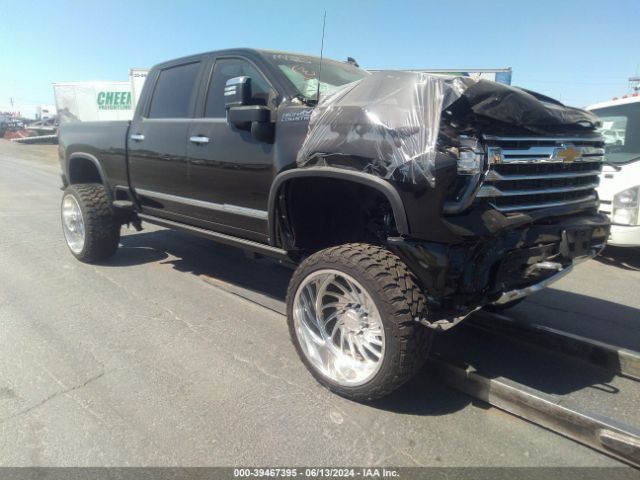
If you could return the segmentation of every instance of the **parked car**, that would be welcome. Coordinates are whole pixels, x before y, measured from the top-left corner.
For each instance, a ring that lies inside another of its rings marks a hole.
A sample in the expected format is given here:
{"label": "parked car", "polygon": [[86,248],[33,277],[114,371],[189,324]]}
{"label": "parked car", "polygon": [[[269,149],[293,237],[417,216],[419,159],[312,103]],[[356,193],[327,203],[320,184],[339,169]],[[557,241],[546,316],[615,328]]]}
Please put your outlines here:
{"label": "parked car", "polygon": [[287,294],[287,318],[292,341],[303,363],[321,384],[346,397],[366,401],[385,396],[411,377],[425,362],[433,332],[448,329],[481,307],[506,308],[570,272],[574,263],[594,256],[605,246],[610,220],[598,211],[597,186],[604,150],[594,114],[565,106],[545,96],[489,81],[412,72],[384,71],[372,74],[346,63],[297,54],[240,48],[203,54],[162,63],[150,71],[132,121],[68,123],[60,126],[60,156],[64,189],[61,212],[64,237],[73,256],[84,262],[102,261],[117,252],[121,224],[147,222],[178,229],[275,258],[296,267]]}
{"label": "parked car", "polygon": [[[640,195],[640,96],[633,96],[593,105],[587,108],[600,117],[603,125],[603,134],[605,142],[605,152],[606,163],[603,168],[598,192],[601,204],[600,211],[610,216],[612,225],[608,243],[615,246],[636,247],[640,246],[640,217],[639,213]],[[616,132],[614,136],[609,133]]]}
{"label": "parked car", "polygon": [[19,129],[24,127],[24,121],[21,119],[16,117],[3,114],[0,114],[0,138],[4,136],[6,132]]}

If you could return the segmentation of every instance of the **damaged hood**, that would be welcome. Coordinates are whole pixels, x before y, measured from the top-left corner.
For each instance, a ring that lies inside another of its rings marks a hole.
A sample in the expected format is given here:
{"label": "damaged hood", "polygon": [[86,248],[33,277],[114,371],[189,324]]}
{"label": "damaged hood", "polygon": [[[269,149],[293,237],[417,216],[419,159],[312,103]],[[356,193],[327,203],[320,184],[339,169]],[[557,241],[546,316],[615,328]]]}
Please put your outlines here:
{"label": "damaged hood", "polygon": [[435,165],[441,125],[445,123],[466,134],[517,132],[524,134],[563,133],[569,131],[592,131],[597,125],[597,117],[586,111],[565,106],[547,97],[520,89],[484,80],[476,81],[467,77],[448,77],[416,72],[381,71],[344,86],[323,98],[312,113],[307,134],[297,157],[297,165],[326,164],[329,157],[344,156],[362,160],[358,165],[362,170],[387,179],[393,179],[418,185],[426,183],[435,186]]}
{"label": "damaged hood", "polygon": [[472,121],[468,116],[475,115],[479,124],[491,120],[496,121],[496,129],[519,130],[535,134],[553,134],[558,132],[583,130],[590,131],[598,126],[598,118],[593,113],[580,109],[566,106],[555,100],[537,93],[519,88],[484,80],[475,82],[465,79],[468,86],[458,101],[450,107],[459,115],[467,115],[467,120]]}

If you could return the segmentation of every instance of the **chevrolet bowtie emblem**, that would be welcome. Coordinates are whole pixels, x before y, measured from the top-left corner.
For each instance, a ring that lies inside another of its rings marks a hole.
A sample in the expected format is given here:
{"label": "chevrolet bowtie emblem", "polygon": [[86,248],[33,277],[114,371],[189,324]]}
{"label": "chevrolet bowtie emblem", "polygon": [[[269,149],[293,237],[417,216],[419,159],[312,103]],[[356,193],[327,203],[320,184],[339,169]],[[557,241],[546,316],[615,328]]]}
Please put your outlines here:
{"label": "chevrolet bowtie emblem", "polygon": [[552,158],[554,160],[560,160],[564,163],[571,163],[578,159],[582,157],[582,153],[580,149],[575,147],[572,145],[563,145],[556,148],[554,151]]}

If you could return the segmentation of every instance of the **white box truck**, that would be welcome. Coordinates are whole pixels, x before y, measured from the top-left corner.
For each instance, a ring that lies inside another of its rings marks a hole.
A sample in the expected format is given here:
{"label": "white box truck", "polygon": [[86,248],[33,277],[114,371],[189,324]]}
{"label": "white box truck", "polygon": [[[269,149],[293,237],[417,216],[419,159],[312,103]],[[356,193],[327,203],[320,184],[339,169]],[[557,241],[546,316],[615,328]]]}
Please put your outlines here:
{"label": "white box truck", "polygon": [[134,106],[133,106],[131,82],[109,82],[97,81],[95,82],[81,82],[57,83],[53,84],[55,103],[60,123],[84,121],[130,120],[133,116]]}
{"label": "white box truck", "polygon": [[55,103],[61,123],[73,121],[128,120],[132,118],[136,106],[149,70],[145,68],[129,68],[129,82],[119,82],[101,81],[53,83]]}
{"label": "white box truck", "polygon": [[[486,69],[409,69],[406,71],[429,73],[438,75],[459,76],[469,77],[478,80],[482,79],[504,84],[511,85],[512,75],[512,67],[504,67],[506,68]],[[376,72],[381,70],[368,70],[371,72]]]}
{"label": "white box truck", "polygon": [[131,85],[132,93],[132,98],[134,110],[140,96],[145,82],[148,74],[149,69],[143,68],[129,68],[129,80]]}
{"label": "white box truck", "polygon": [[636,94],[592,105],[586,108],[599,116],[602,123],[601,132],[605,140],[605,164],[601,173],[598,191],[600,202],[600,210],[610,216],[612,225],[608,244],[616,246],[640,246],[640,96]]}

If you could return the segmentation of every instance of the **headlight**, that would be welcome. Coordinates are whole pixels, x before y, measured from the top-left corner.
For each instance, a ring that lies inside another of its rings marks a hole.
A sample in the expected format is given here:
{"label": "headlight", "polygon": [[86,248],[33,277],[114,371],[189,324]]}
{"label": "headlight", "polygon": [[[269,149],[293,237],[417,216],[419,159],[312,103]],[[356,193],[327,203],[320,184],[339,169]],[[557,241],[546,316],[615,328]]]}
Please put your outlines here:
{"label": "headlight", "polygon": [[624,225],[639,225],[639,209],[640,185],[620,192],[614,196],[612,214],[612,223]]}
{"label": "headlight", "polygon": [[458,160],[457,166],[458,174],[465,175],[472,175],[481,173],[484,169],[484,152],[476,138],[465,136],[459,136],[459,146],[448,149]]}

